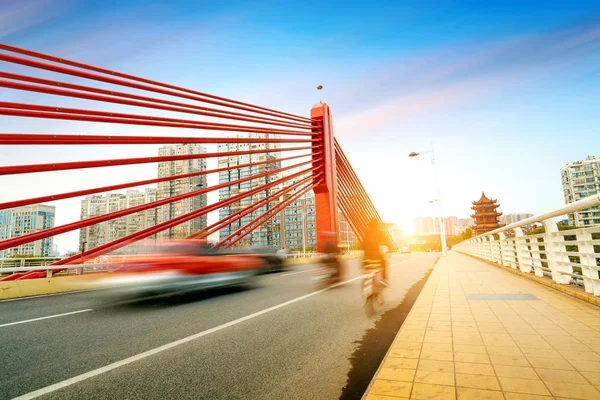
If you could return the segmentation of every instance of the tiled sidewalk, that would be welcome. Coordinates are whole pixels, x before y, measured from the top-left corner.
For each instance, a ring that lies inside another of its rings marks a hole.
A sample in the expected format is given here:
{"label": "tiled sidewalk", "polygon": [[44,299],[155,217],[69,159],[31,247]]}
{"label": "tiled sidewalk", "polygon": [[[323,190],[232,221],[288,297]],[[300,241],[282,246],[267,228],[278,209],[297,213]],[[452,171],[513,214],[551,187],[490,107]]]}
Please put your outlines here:
{"label": "tiled sidewalk", "polygon": [[423,289],[365,396],[365,400],[392,400],[400,398],[423,399],[573,399],[600,399],[600,308],[578,300],[524,278],[464,255],[450,252],[446,258],[441,258]]}

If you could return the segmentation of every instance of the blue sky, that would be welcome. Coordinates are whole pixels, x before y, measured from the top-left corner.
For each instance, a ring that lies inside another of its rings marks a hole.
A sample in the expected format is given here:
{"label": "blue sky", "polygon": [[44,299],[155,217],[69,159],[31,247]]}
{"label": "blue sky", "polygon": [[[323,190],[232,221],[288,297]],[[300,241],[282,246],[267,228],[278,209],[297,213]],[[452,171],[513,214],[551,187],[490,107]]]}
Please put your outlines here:
{"label": "blue sky", "polygon": [[[281,2],[126,1],[8,0],[0,1],[0,41],[19,46],[149,78],[304,115],[321,99],[332,107],[335,133],[384,219],[409,226],[410,217],[434,213],[428,202],[435,195],[428,159],[405,157],[411,151],[425,149],[434,142],[446,214],[468,216],[470,203],[484,191],[500,201],[502,212],[542,212],[563,205],[560,169],[566,162],[600,154],[600,114],[597,110],[600,99],[600,5],[597,1],[463,2],[384,1],[378,2],[329,1],[324,4]],[[129,133],[124,127],[42,122],[0,116],[0,124],[5,132],[90,133]],[[18,180],[0,177],[1,201],[72,189],[77,174],[49,182],[32,174],[29,187],[20,186]],[[0,165],[73,160],[97,156],[98,152],[0,148]],[[0,89],[0,99],[66,105],[56,98],[36,96]],[[78,219],[77,203],[57,203],[60,224]],[[155,167],[128,169],[134,180],[155,175]],[[119,183],[119,173],[114,170],[96,178],[98,182]],[[76,234],[57,239],[62,251],[71,246]],[[148,154],[149,147],[129,149],[126,154]],[[112,156],[122,150],[100,148],[96,151]],[[314,90],[317,84],[325,85],[322,94]]]}

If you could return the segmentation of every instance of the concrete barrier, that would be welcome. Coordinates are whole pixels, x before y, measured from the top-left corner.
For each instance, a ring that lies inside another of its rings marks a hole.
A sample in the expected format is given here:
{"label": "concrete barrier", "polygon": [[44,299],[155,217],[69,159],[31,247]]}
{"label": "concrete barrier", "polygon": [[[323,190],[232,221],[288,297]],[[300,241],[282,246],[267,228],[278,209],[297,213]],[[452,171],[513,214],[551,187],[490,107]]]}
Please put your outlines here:
{"label": "concrete barrier", "polygon": [[32,279],[17,281],[0,282],[0,300],[34,296],[74,291],[90,289],[91,287],[92,278],[84,276],[67,276],[65,277],[60,277],[36,279]]}

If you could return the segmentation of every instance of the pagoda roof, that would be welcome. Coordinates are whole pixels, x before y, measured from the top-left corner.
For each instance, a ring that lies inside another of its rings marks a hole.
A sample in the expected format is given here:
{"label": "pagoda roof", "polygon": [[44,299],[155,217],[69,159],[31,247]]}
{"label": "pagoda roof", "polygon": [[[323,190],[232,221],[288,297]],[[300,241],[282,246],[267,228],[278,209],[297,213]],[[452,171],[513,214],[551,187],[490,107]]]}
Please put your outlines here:
{"label": "pagoda roof", "polygon": [[487,197],[483,191],[480,199],[476,201],[472,201],[472,204],[477,205],[482,205],[493,204],[497,202],[497,199],[491,199],[487,198]]}
{"label": "pagoda roof", "polygon": [[491,211],[489,212],[476,212],[476,213],[471,215],[470,217],[473,218],[477,217],[496,216],[500,216],[504,214],[501,212]]}

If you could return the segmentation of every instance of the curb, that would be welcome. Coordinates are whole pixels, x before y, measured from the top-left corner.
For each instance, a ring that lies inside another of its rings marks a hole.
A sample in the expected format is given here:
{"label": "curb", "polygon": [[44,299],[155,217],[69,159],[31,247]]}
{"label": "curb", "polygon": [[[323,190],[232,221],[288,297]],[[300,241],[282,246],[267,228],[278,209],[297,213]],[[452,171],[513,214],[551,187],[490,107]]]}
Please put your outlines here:
{"label": "curb", "polygon": [[[414,307],[411,307],[402,325],[398,331],[386,353],[383,358],[379,366],[374,374],[361,399],[362,400],[366,400],[368,396],[374,382],[390,353],[394,345],[398,339],[398,336],[402,330],[404,324],[410,317]],[[431,270],[431,272],[424,283],[423,288],[424,289],[426,284],[428,283],[435,269],[442,258],[440,256]],[[421,295],[422,289],[414,302],[417,303]]]}

